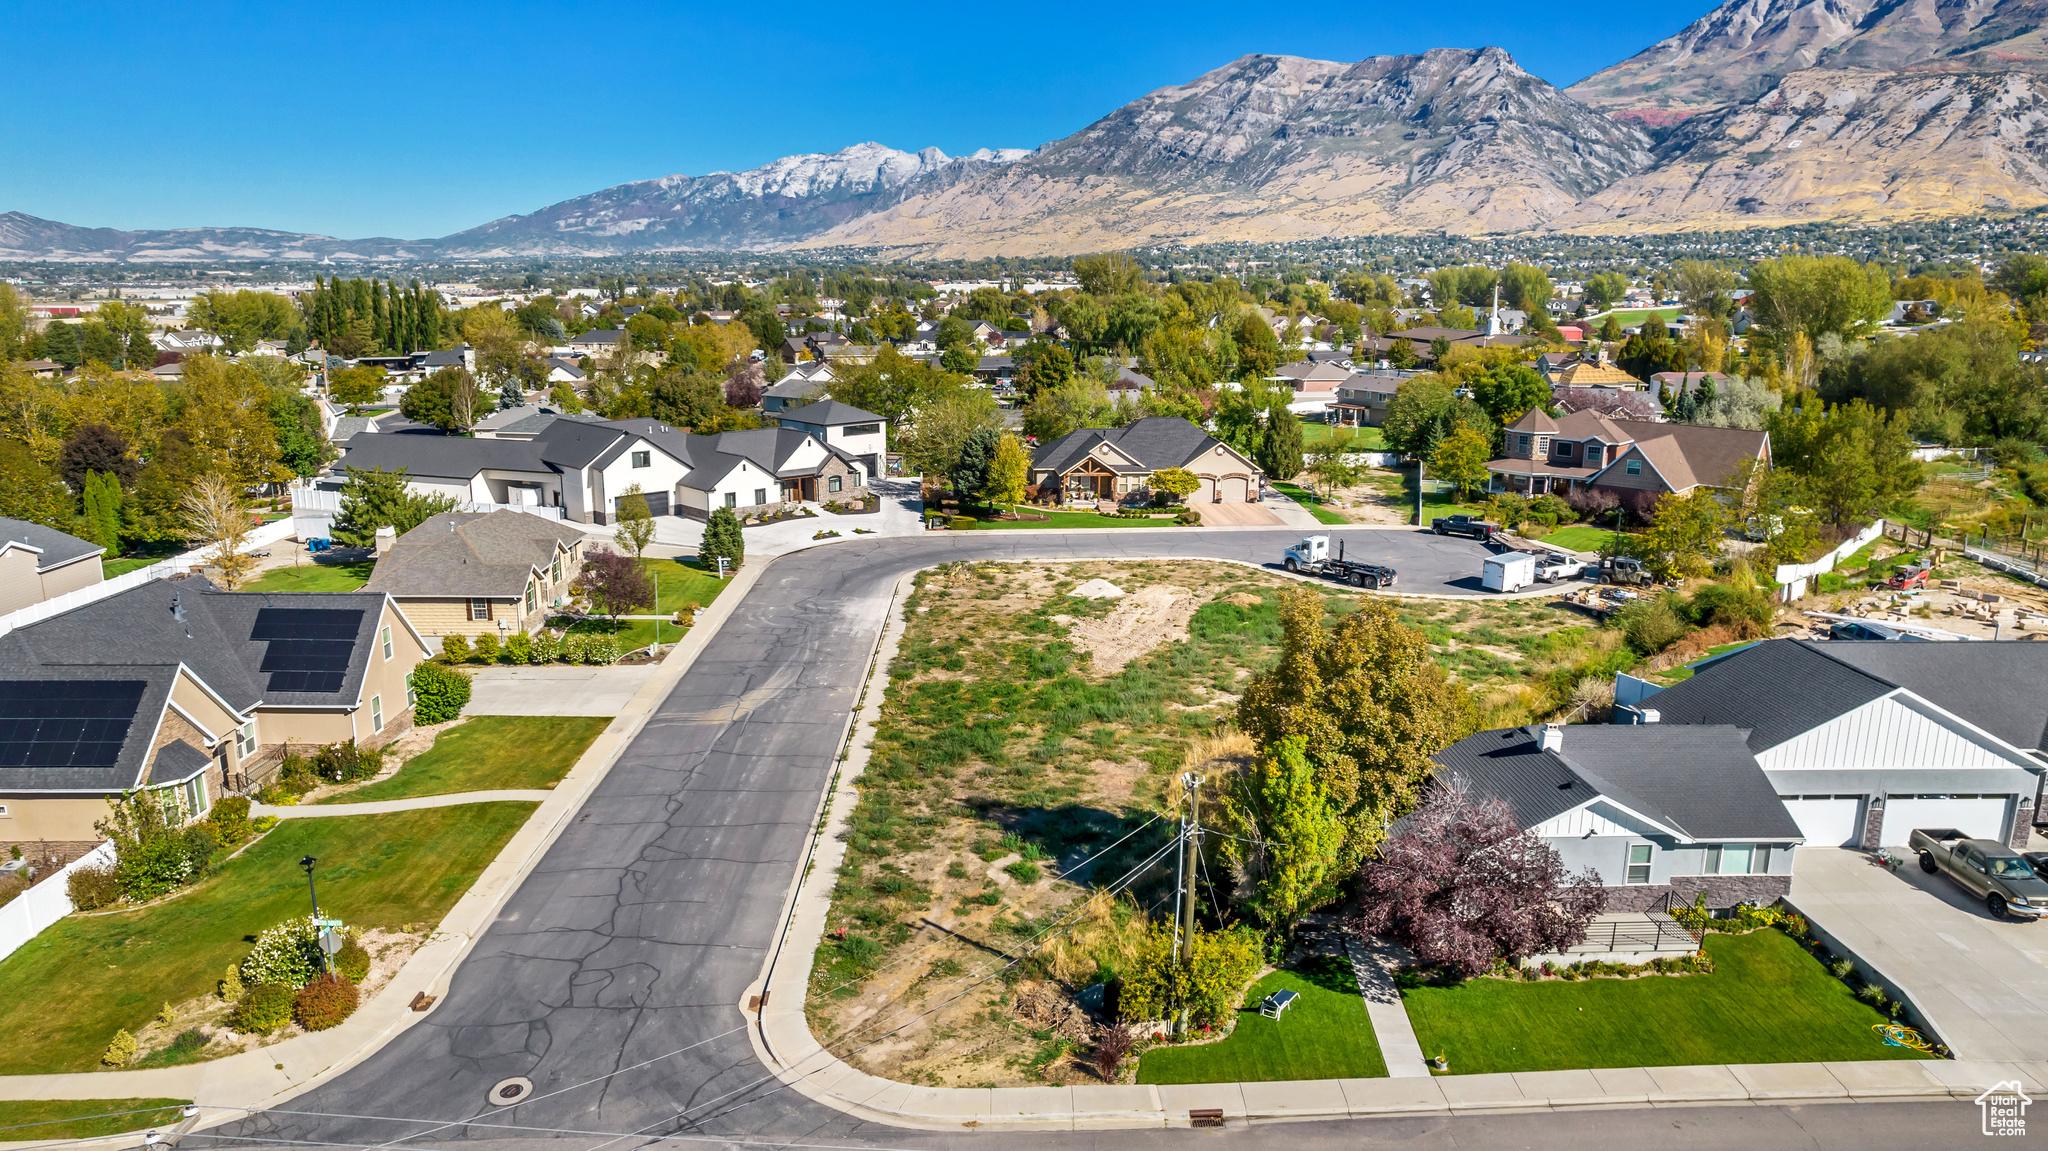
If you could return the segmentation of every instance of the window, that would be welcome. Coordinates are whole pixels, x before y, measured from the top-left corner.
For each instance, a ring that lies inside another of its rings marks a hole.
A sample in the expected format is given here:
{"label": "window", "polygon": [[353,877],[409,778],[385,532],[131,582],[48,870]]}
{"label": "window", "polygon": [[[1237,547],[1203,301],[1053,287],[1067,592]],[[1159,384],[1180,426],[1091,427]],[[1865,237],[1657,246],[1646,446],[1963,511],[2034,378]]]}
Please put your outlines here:
{"label": "window", "polygon": [[256,725],[253,720],[240,726],[236,730],[236,753],[238,759],[244,759],[254,754],[257,748],[256,731]]}
{"label": "window", "polygon": [[1750,875],[1755,846],[1747,844],[1730,844],[1721,846],[1720,855],[1720,874],[1735,875]]}
{"label": "window", "polygon": [[881,425],[877,423],[847,425],[842,432],[842,436],[857,436],[878,434],[881,430]]}
{"label": "window", "polygon": [[729,492],[724,494],[724,506],[727,508],[736,508],[736,493]]}
{"label": "window", "polygon": [[1651,880],[1651,864],[1653,844],[1629,844],[1627,868],[1625,880],[1627,884],[1648,884]]}
{"label": "window", "polygon": [[839,493],[842,489],[842,477],[836,476],[830,476],[827,481],[828,491],[831,493]]}
{"label": "window", "polygon": [[1553,446],[1555,454],[1563,458],[1571,458],[1574,454],[1574,444],[1568,441],[1556,441]]}
{"label": "window", "polygon": [[1517,436],[1517,452],[1526,456],[1530,449],[1530,437],[1525,434]]}
{"label": "window", "polygon": [[414,673],[408,672],[405,678],[405,682],[408,708],[417,704],[417,692],[414,682]]}
{"label": "window", "polygon": [[1642,474],[1642,461],[1639,459],[1631,459],[1626,462],[1625,469],[1626,474],[1632,476],[1638,476]]}
{"label": "window", "polygon": [[0,804],[0,818],[11,818],[9,806],[5,804]]}
{"label": "window", "polygon": [[767,488],[754,489],[754,504],[758,506],[767,503]]}
{"label": "window", "polygon": [[1706,850],[1703,873],[1712,875],[1768,874],[1771,850],[1770,845],[1746,844],[1710,845]]}
{"label": "window", "polygon": [[394,651],[391,628],[387,625],[381,629],[380,640],[383,658],[387,661],[393,658]]}
{"label": "window", "polygon": [[553,559],[550,581],[554,583],[559,583],[562,578],[562,567],[561,558],[559,554]]}
{"label": "window", "polygon": [[373,730],[380,733],[384,725],[381,699],[381,695],[373,695],[371,699],[371,718]]}
{"label": "window", "polygon": [[631,467],[636,469],[649,467],[651,463],[651,451],[633,451],[631,455]]}
{"label": "window", "polygon": [[1589,466],[1599,464],[1603,454],[1603,445],[1597,442],[1586,445],[1585,458]]}
{"label": "window", "polygon": [[526,589],[525,602],[525,611],[530,614],[537,610],[536,585],[529,583]]}
{"label": "window", "polygon": [[470,604],[470,619],[479,621],[491,619],[489,600],[485,599],[471,599]]}

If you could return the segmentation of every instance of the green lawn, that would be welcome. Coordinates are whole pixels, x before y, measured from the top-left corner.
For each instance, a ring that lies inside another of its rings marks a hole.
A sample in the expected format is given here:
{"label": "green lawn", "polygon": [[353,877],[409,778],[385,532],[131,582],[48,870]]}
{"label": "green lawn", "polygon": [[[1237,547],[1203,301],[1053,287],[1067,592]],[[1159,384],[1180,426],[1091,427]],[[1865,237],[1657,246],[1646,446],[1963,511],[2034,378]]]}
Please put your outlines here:
{"label": "green lawn", "polygon": [[[621,655],[645,648],[657,640],[657,626],[660,622],[659,641],[666,644],[673,644],[682,638],[684,631],[670,622],[650,619],[621,619],[615,625],[601,617],[577,621],[566,628],[569,634],[586,635],[613,634],[617,636]],[[549,620],[549,627],[560,628],[564,626],[557,617]]]}
{"label": "green lawn", "polygon": [[[1618,324],[1624,328],[1639,325],[1645,317],[1654,314],[1662,316],[1667,322],[1675,322],[1678,316],[1683,314],[1683,309],[1674,307],[1648,310],[1639,309],[1622,311],[1612,313]],[[1606,317],[1604,316],[1597,320],[1589,321],[1595,328],[1604,325]]]}
{"label": "green lawn", "polygon": [[1421,987],[1402,992],[1406,1007],[1426,1056],[1447,1053],[1453,1074],[1615,1067],[1921,1058],[1909,1049],[1887,1046],[1869,1028],[1885,1018],[1858,999],[1792,939],[1773,928],[1742,935],[1709,934],[1704,947],[1717,967],[1711,975],[1523,983],[1481,978],[1453,987]]}
{"label": "green lawn", "polygon": [[96,1138],[149,1128],[166,1128],[179,1121],[181,1109],[191,1101],[165,1098],[122,1098],[79,1100],[0,1101],[0,1142]]}
{"label": "green lawn", "polygon": [[243,585],[240,590],[247,592],[343,592],[357,590],[369,580],[374,568],[374,560],[347,564],[310,563],[273,569]]}
{"label": "green lawn", "polygon": [[[1137,1081],[1146,1084],[1215,1083],[1381,1077],[1388,1075],[1352,972],[1344,961],[1327,957],[1306,970],[1273,972],[1253,986],[1233,1034],[1220,1042],[1200,1046],[1156,1049],[1142,1055]],[[1280,989],[1292,989],[1302,996],[1276,1021],[1260,1016],[1258,1006],[1265,996]]]}
{"label": "green lawn", "polygon": [[242,960],[258,931],[308,911],[306,878],[297,861],[315,855],[322,911],[362,928],[436,924],[533,811],[533,803],[490,803],[346,818],[287,820],[187,895],[124,914],[67,917],[0,962],[0,1075],[91,1071],[116,1029],[139,1030],[168,1002],[180,1002],[209,991],[229,966]]}
{"label": "green lawn", "polygon": [[1347,438],[1354,451],[1387,451],[1382,431],[1380,427],[1337,427],[1318,421],[1304,419],[1302,428],[1305,447],[1312,449],[1328,441],[1333,437]]}
{"label": "green lawn", "polygon": [[1612,540],[1614,534],[1611,530],[1587,525],[1571,525],[1540,537],[1544,543],[1574,551],[1598,552]]}
{"label": "green lawn", "polygon": [[[670,614],[692,602],[707,608],[730,582],[697,567],[694,557],[664,559],[642,559],[642,566],[655,578],[658,588],[658,603],[661,613]],[[665,640],[674,638],[673,629],[663,628]]]}
{"label": "green lawn", "polygon": [[608,717],[481,716],[441,733],[429,750],[410,760],[391,778],[318,801],[322,803],[357,803],[485,790],[553,788],[610,722]]}
{"label": "green lawn", "polygon": [[1104,515],[1091,511],[1081,512],[1034,508],[1026,514],[1050,517],[1043,520],[977,520],[976,530],[1060,530],[1104,528],[1113,529],[1176,526],[1171,517],[1152,519],[1127,519]]}
{"label": "green lawn", "polygon": [[102,576],[108,579],[172,558],[183,550],[179,545],[145,546],[135,554],[124,556],[102,556]]}
{"label": "green lawn", "polygon": [[1325,524],[1345,524],[1350,522],[1342,516],[1323,507],[1318,497],[1300,486],[1289,482],[1271,481],[1271,486],[1302,505],[1319,522]]}

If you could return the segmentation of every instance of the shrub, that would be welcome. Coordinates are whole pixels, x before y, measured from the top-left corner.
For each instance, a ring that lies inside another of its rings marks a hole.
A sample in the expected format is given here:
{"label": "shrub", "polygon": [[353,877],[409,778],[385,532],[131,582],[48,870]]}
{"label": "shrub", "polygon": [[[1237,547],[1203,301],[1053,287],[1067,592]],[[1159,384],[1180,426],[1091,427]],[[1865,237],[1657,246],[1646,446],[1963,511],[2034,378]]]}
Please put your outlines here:
{"label": "shrub", "polygon": [[415,722],[422,724],[436,724],[448,722],[458,717],[471,698],[471,683],[467,674],[448,666],[424,661],[411,672],[411,685],[415,698]]}
{"label": "shrub", "polygon": [[163,836],[146,842],[130,845],[117,856],[114,871],[121,891],[131,902],[142,903],[164,895],[186,882],[193,873],[191,855],[183,836]]}
{"label": "shrub", "polygon": [[294,997],[292,1014],[301,1027],[309,1031],[325,1030],[341,1023],[355,1011],[360,1001],[359,992],[354,983],[337,975],[323,974],[308,982]]}
{"label": "shrub", "polygon": [[1117,1082],[1122,1064],[1131,1054],[1133,1043],[1128,1028],[1121,1024],[1111,1023],[1096,1028],[1093,1062],[1099,1076],[1107,1082]]}
{"label": "shrub", "polygon": [[561,643],[559,637],[543,628],[533,637],[530,652],[530,662],[536,664],[544,664],[552,662],[561,655]]}
{"label": "shrub", "polygon": [[240,1033],[266,1035],[285,1025],[291,1019],[294,994],[293,988],[275,984],[257,984],[247,988],[228,1018],[229,1026]]}
{"label": "shrub", "polygon": [[458,663],[467,661],[471,653],[470,643],[466,636],[459,634],[451,634],[443,637],[441,654],[448,663]]}
{"label": "shrub", "polygon": [[249,820],[250,800],[247,796],[228,796],[216,801],[208,817],[208,822],[212,827],[216,839],[223,845],[237,845],[248,839],[252,832]]}
{"label": "shrub", "polygon": [[245,991],[245,986],[238,967],[231,965],[226,969],[223,977],[218,984],[218,995],[225,1001],[232,1003],[241,999]]}
{"label": "shrub", "polygon": [[1532,515],[1552,527],[1562,524],[1569,524],[1577,519],[1577,512],[1565,499],[1553,493],[1547,493],[1530,502],[1529,511]]}
{"label": "shrub", "polygon": [[501,651],[501,661],[513,664],[523,664],[531,662],[532,640],[525,632],[516,632],[507,639]]}
{"label": "shrub", "polygon": [[279,985],[289,991],[305,984],[322,966],[322,954],[317,945],[318,930],[310,915],[286,921],[264,930],[239,969],[246,985]]}
{"label": "shrub", "polygon": [[1739,634],[1758,634],[1769,625],[1774,613],[1774,606],[1768,598],[1753,587],[1740,587],[1727,584],[1709,584],[1698,588],[1688,606],[1688,614],[1694,623],[1701,626],[1727,625]]}
{"label": "shrub", "polygon": [[116,1031],[101,1058],[102,1065],[109,1067],[123,1067],[134,1060],[138,1051],[137,1041],[126,1029]]}
{"label": "shrub", "polygon": [[492,664],[497,660],[500,648],[500,641],[496,635],[487,632],[477,636],[474,641],[473,652],[469,662]]}
{"label": "shrub", "polygon": [[333,958],[333,965],[336,971],[353,983],[359,984],[366,978],[371,966],[371,957],[365,948],[351,935]]}
{"label": "shrub", "polygon": [[122,889],[113,864],[77,868],[67,878],[67,892],[74,908],[81,911],[95,910],[111,905],[121,897]]}
{"label": "shrub", "polygon": [[949,528],[956,530],[974,529],[977,525],[978,521],[973,517],[962,515],[954,515],[949,522]]}
{"label": "shrub", "polygon": [[315,773],[322,779],[337,782],[348,782],[371,778],[380,772],[383,764],[383,750],[376,748],[364,748],[352,740],[320,747],[313,761]]}
{"label": "shrub", "polygon": [[1201,518],[1198,510],[1191,506],[1183,506],[1175,517],[1175,523],[1184,526],[1192,526],[1201,524]]}
{"label": "shrub", "polygon": [[1653,600],[1640,600],[1627,604],[1615,613],[1614,618],[1630,648],[1643,655],[1655,654],[1682,637],[1688,626],[1666,599],[1661,597]]}
{"label": "shrub", "polygon": [[560,647],[560,657],[563,662],[574,664],[583,663],[587,642],[586,637],[580,634],[570,633],[563,636]]}
{"label": "shrub", "polygon": [[1027,862],[1021,860],[1012,863],[1005,868],[1005,872],[1018,882],[1024,884],[1032,884],[1038,882],[1041,876],[1041,870],[1035,863]]}
{"label": "shrub", "polygon": [[600,634],[588,637],[584,649],[582,661],[587,664],[598,665],[607,665],[616,662],[620,657],[620,646],[616,635]]}

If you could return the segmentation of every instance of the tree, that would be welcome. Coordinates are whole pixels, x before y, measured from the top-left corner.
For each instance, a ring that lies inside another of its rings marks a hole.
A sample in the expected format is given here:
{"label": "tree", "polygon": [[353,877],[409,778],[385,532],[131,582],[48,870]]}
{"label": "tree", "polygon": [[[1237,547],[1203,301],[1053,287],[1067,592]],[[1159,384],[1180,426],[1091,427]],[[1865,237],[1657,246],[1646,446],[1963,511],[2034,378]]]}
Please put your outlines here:
{"label": "tree", "polygon": [[140,465],[131,455],[127,441],[118,431],[102,423],[92,422],[78,425],[64,444],[58,459],[58,472],[75,491],[84,492],[86,476],[97,473],[116,478],[119,485],[129,483],[140,469]]}
{"label": "tree", "polygon": [[1762,331],[1752,331],[1752,342],[1767,345],[1785,365],[1793,381],[1801,387],[1812,386],[1819,372],[1810,350],[1815,342],[1828,333],[1852,340],[1870,334],[1887,313],[1891,302],[1891,282],[1881,266],[1859,264],[1845,256],[1791,256],[1757,262],[1747,273],[1753,292],[1748,302]]}
{"label": "tree", "polygon": [[989,473],[1000,444],[1007,437],[993,426],[975,430],[959,447],[959,454],[948,476],[956,495],[963,501],[979,494],[988,483]]}
{"label": "tree", "polygon": [[353,412],[364,405],[375,403],[381,399],[387,376],[382,368],[359,367],[336,370],[328,376],[328,394],[335,402],[348,405]]}
{"label": "tree", "polygon": [[1290,480],[1301,472],[1303,464],[1303,434],[1300,420],[1282,405],[1270,412],[1265,436],[1261,440],[1257,462],[1268,477],[1277,480]]}
{"label": "tree", "polygon": [[1192,472],[1182,468],[1175,467],[1162,469],[1154,473],[1150,481],[1150,488],[1156,492],[1162,492],[1178,500],[1184,499],[1200,487],[1200,479]]}
{"label": "tree", "polygon": [[743,562],[744,550],[743,529],[733,509],[720,506],[712,512],[703,533],[698,556],[699,566],[708,571],[716,572],[718,558],[728,559],[728,570],[737,570]]}
{"label": "tree", "polygon": [[1350,458],[1354,449],[1350,438],[1333,435],[1308,453],[1306,460],[1307,470],[1314,475],[1325,496],[1333,494],[1338,488],[1347,487],[1359,481],[1362,469],[1352,463]]}
{"label": "tree", "polygon": [[994,397],[984,390],[961,389],[943,395],[919,408],[913,429],[898,439],[907,473],[936,478],[951,476],[968,439],[982,431],[999,432],[1002,427],[1002,412]]}
{"label": "tree", "polygon": [[1290,736],[1302,737],[1301,749],[1345,823],[1345,869],[1355,865],[1382,837],[1386,824],[1408,804],[1431,769],[1430,756],[1472,729],[1475,714],[1468,694],[1433,661],[1425,635],[1402,623],[1390,602],[1373,597],[1326,629],[1321,593],[1302,588],[1282,593],[1283,645],[1278,663],[1249,681],[1237,707],[1238,723],[1265,755]]}
{"label": "tree", "polygon": [[581,571],[581,583],[592,604],[611,621],[615,631],[619,615],[653,606],[655,594],[654,580],[637,560],[624,554],[600,547],[589,552]]}
{"label": "tree", "polygon": [[1027,400],[1034,398],[1041,392],[1061,387],[1073,378],[1074,370],[1073,356],[1064,348],[1054,344],[1040,346],[1018,377],[1017,383]]}
{"label": "tree", "polygon": [[1389,447],[1408,454],[1427,456],[1456,423],[1461,401],[1453,384],[1439,375],[1430,374],[1404,379],[1391,402],[1382,424],[1382,434]]}
{"label": "tree", "polygon": [[1648,528],[1628,538],[1630,553],[1644,560],[1658,578],[1700,574],[1718,551],[1728,520],[1728,507],[1714,489],[1701,485],[1685,495],[1663,492],[1650,514]]}
{"label": "tree", "polygon": [[1128,254],[1121,252],[1109,252],[1078,257],[1074,260],[1073,271],[1082,291],[1094,296],[1113,297],[1136,291],[1144,282],[1144,269]]}
{"label": "tree", "polygon": [[410,490],[408,472],[403,468],[387,471],[380,468],[347,468],[347,477],[341,490],[340,508],[330,527],[330,537],[348,547],[374,547],[377,528],[389,526],[401,537],[432,516],[454,511],[458,504],[453,497],[442,494],[420,494]]}
{"label": "tree", "polygon": [[1504,426],[1512,423],[1522,415],[1534,408],[1548,408],[1551,400],[1551,388],[1541,375],[1526,364],[1515,363],[1489,368],[1468,383],[1475,401],[1496,423]]}
{"label": "tree", "polygon": [[1591,921],[1605,908],[1605,889],[1593,870],[1568,876],[1556,851],[1519,826],[1509,805],[1498,798],[1472,798],[1462,780],[1453,778],[1438,786],[1361,872],[1361,914],[1354,928],[1364,938],[1386,934],[1406,944],[1422,962],[1468,978],[1484,973],[1499,957],[1515,962],[1530,955],[1562,951],[1583,941]]}
{"label": "tree", "polygon": [[462,367],[448,367],[436,372],[408,388],[401,400],[399,412],[406,417],[449,433],[465,431],[474,426],[482,393],[474,376]]}
{"label": "tree", "polygon": [[636,560],[640,559],[653,539],[655,532],[655,524],[641,485],[633,483],[618,497],[615,539],[621,547],[630,552]]}
{"label": "tree", "polygon": [[1528,313],[1533,324],[1539,317],[1548,320],[1548,303],[1555,294],[1555,289],[1548,275],[1540,268],[1528,264],[1510,263],[1503,271],[1500,281],[1502,303]]}
{"label": "tree", "polygon": [[1048,443],[1077,429],[1108,426],[1111,407],[1106,388],[1089,377],[1080,376],[1055,389],[1040,392],[1027,408],[1024,420],[1025,431],[1040,443]]}
{"label": "tree", "polygon": [[735,409],[750,409],[759,404],[762,393],[767,385],[765,370],[761,363],[750,363],[728,375],[724,388],[724,397],[726,404]]}
{"label": "tree", "polygon": [[1260,313],[1252,309],[1245,309],[1240,313],[1231,333],[1235,342],[1239,381],[1262,380],[1274,374],[1280,362],[1280,349],[1277,337]]}
{"label": "tree", "polygon": [[1429,467],[1436,478],[1455,484],[1461,497],[1469,497],[1488,477],[1486,465],[1492,457],[1492,437],[1469,424],[1461,422],[1455,425],[1451,433],[1439,442],[1429,456]]}
{"label": "tree", "polygon": [[71,495],[56,475],[23,444],[12,439],[0,441],[0,515],[37,523],[60,530],[70,530],[73,504]]}
{"label": "tree", "polygon": [[186,494],[182,504],[187,523],[193,535],[202,545],[214,549],[208,560],[219,571],[223,586],[230,591],[235,590],[255,565],[256,559],[243,550],[251,525],[251,518],[244,505],[241,487],[224,475],[210,474],[200,478]]}
{"label": "tree", "polygon": [[990,460],[984,482],[978,491],[983,502],[991,506],[1005,506],[1012,507],[1023,499],[1030,460],[1020,441],[1013,435],[1002,435]]}
{"label": "tree", "polygon": [[1733,301],[1729,293],[1736,287],[1736,276],[1726,269],[1703,260],[1687,259],[1678,261],[1673,268],[1677,286],[1677,297],[1684,310],[1697,321],[1716,320],[1727,316],[1733,311]]}
{"label": "tree", "polygon": [[1615,271],[1594,274],[1585,281],[1583,294],[1586,306],[1596,312],[1605,312],[1626,295],[1629,285],[1628,279]]}
{"label": "tree", "polygon": [[88,471],[82,486],[82,524],[85,537],[109,549],[118,548],[122,514],[123,492],[117,476]]}
{"label": "tree", "polygon": [[1263,921],[1291,939],[1302,915],[1334,899],[1345,837],[1343,821],[1308,760],[1300,737],[1282,739],[1262,758],[1219,790],[1225,822],[1238,838],[1223,841],[1222,853],[1251,883],[1254,893],[1250,906]]}
{"label": "tree", "polygon": [[187,358],[181,392],[183,404],[179,422],[205,471],[216,472],[242,486],[284,480],[291,474],[280,464],[274,425],[270,416],[271,391],[251,367],[206,355]]}

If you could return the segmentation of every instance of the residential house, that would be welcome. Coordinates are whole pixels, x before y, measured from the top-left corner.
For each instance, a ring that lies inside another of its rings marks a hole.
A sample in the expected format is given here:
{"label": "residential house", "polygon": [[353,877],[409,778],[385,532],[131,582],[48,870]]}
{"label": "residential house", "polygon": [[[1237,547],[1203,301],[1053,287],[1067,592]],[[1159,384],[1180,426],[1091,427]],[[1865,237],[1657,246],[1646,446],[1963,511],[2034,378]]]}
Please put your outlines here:
{"label": "residential house", "polygon": [[1352,372],[1336,387],[1336,400],[1329,406],[1340,426],[1380,426],[1384,421],[1392,401],[1404,383],[1422,372],[1384,367]]}
{"label": "residential house", "polygon": [[566,601],[570,584],[580,572],[591,537],[561,521],[508,510],[483,514],[458,512],[433,516],[397,539],[380,536],[377,563],[365,590],[389,595],[423,636],[529,633],[544,625],[550,610]]}
{"label": "residential house", "polygon": [[544,366],[546,370],[545,381],[551,384],[565,383],[573,385],[582,383],[586,377],[579,362],[563,357],[550,356],[545,359]]}
{"label": "residential house", "polygon": [[1718,909],[1744,902],[1771,903],[1789,892],[1796,850],[1806,838],[1736,724],[1687,727],[1549,724],[1482,732],[1450,745],[1434,757],[1436,785],[1463,787],[1473,796],[1504,801],[1520,826],[1557,852],[1566,872],[1594,871],[1606,889],[1607,911],[1668,911],[1705,895],[1707,906]]}
{"label": "residential house", "polygon": [[786,375],[762,391],[760,406],[763,414],[772,416],[786,407],[810,402],[822,393],[833,377],[830,364],[823,360],[795,364]]}
{"label": "residential house", "polygon": [[1770,465],[1769,441],[1767,432],[1610,418],[1588,408],[1554,418],[1538,407],[1526,413],[1505,430],[1507,456],[1488,462],[1489,490],[1534,496],[1584,487],[1609,491],[1640,515],[1665,491],[1684,496],[1699,487],[1724,488],[1734,484],[1748,464]]}
{"label": "residential house", "polygon": [[220,338],[210,333],[194,329],[160,330],[150,335],[150,342],[161,351],[182,354],[195,354],[209,352],[226,346]]}
{"label": "residential house", "polygon": [[73,846],[99,840],[92,824],[108,815],[108,800],[136,788],[154,789],[184,819],[199,817],[222,794],[252,792],[274,776],[286,750],[349,741],[378,746],[412,726],[410,675],[427,653],[426,644],[387,595],[370,592],[281,594],[228,593],[194,576],[151,582],[0,635],[0,841],[50,841]]}
{"label": "residential house", "polygon": [[1768,640],[1695,664],[1695,675],[1667,689],[1621,676],[1617,723],[1647,723],[1675,733],[1697,733],[1702,725],[1736,725],[1811,846],[1904,846],[1914,827],[1950,827],[2021,848],[2039,814],[2043,771],[2048,767],[2048,643],[2012,641],[1935,643]]}
{"label": "residential house", "polygon": [[478,420],[471,430],[476,438],[532,439],[552,424],[554,418],[562,414],[559,408],[540,404],[522,404],[511,408],[500,409]]}
{"label": "residential house", "polygon": [[858,365],[870,363],[878,356],[883,345],[861,345],[849,343],[827,343],[821,342],[816,345],[821,358],[829,362],[844,365]]}
{"label": "residential house", "polygon": [[36,523],[0,517],[0,616],[103,581],[103,546]]}
{"label": "residential house", "polygon": [[1032,456],[1029,482],[1067,502],[1107,500],[1138,503],[1151,501],[1150,478],[1156,471],[1178,467],[1194,473],[1201,484],[1187,502],[1251,502],[1259,499],[1264,479],[1258,466],[1244,455],[1183,418],[1147,416],[1117,429],[1079,429],[1038,448]]}
{"label": "residential house", "polygon": [[1603,387],[1627,390],[1644,390],[1646,383],[1613,364],[1604,361],[1604,357],[1598,362],[1579,361],[1566,364],[1550,375],[1549,380],[1554,386],[1577,387]]}
{"label": "residential house", "polygon": [[54,379],[64,374],[66,370],[61,363],[45,359],[24,361],[20,366],[34,379]]}
{"label": "residential house", "polygon": [[1333,395],[1352,373],[1349,369],[1339,364],[1306,360],[1281,365],[1270,379],[1288,385],[1297,395]]}
{"label": "residential house", "polygon": [[[781,427],[797,429],[809,433],[830,449],[859,461],[869,479],[885,474],[887,450],[886,420],[880,415],[826,398],[797,407],[784,407],[773,417]],[[838,494],[838,489],[829,487],[823,497],[828,498]]]}
{"label": "residential house", "polygon": [[1156,381],[1151,377],[1128,367],[1119,367],[1117,379],[1110,383],[1107,388],[1112,399],[1126,399],[1135,400],[1158,389]]}
{"label": "residential house", "polygon": [[984,355],[979,358],[976,366],[972,372],[973,378],[986,385],[1003,385],[1011,383],[1015,379],[1016,369],[1014,358],[1008,355]]}
{"label": "residential house", "polygon": [[[828,445],[811,432],[795,427],[776,427],[697,435],[666,428],[648,428],[645,439],[689,469],[673,486],[670,508],[677,515],[704,521],[718,507],[731,509],[742,518],[774,512],[792,503],[866,499],[871,475],[860,457]],[[862,443],[874,433],[861,432],[853,438]]]}
{"label": "residential house", "polygon": [[568,345],[572,355],[595,357],[611,354],[628,338],[626,330],[622,327],[607,329],[593,329],[570,339]]}

